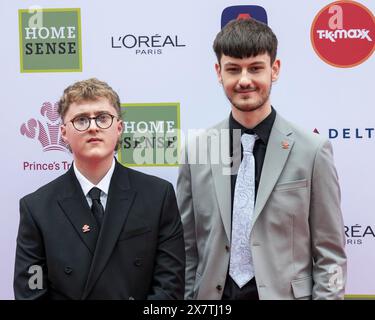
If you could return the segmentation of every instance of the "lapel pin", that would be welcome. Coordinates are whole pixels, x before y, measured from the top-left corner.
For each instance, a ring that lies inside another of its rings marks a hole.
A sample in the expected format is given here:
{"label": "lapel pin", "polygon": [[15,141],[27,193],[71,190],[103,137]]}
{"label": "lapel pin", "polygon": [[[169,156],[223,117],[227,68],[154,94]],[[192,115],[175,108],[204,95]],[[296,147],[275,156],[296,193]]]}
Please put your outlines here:
{"label": "lapel pin", "polygon": [[91,231],[90,226],[86,224],[82,227],[83,234],[84,233]]}
{"label": "lapel pin", "polygon": [[282,143],[281,144],[283,149],[288,149],[289,147],[289,143],[286,141],[282,141]]}

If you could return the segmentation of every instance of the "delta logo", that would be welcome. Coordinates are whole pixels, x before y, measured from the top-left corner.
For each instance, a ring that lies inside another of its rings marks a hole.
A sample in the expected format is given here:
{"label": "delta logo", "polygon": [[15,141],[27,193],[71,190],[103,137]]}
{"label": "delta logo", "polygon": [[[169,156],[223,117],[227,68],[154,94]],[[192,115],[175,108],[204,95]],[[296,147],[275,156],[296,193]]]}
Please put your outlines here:
{"label": "delta logo", "polygon": [[255,5],[240,5],[236,6],[231,6],[224,9],[222,13],[221,20],[221,28],[223,28],[226,24],[232,20],[241,19],[247,19],[252,18],[264,23],[268,25],[268,20],[266,11],[263,7]]}
{"label": "delta logo", "polygon": [[18,10],[19,16],[20,58],[20,67],[21,73],[44,72],[82,72],[81,25],[80,8],[53,9],[34,8],[32,9],[22,9]]}
{"label": "delta logo", "polygon": [[123,132],[121,146],[118,151],[118,160],[123,164],[127,166],[178,166],[179,162],[180,138],[180,103],[137,103],[135,104],[121,104],[122,109],[124,130]]}
{"label": "delta logo", "polygon": [[40,114],[44,117],[40,119],[31,118],[26,122],[21,125],[20,130],[20,134],[30,139],[35,139],[39,141],[41,147],[44,152],[51,151],[62,151],[69,152],[68,148],[66,144],[62,139],[60,132],[60,119],[59,115],[57,111],[58,105],[57,103],[52,104],[51,102],[44,102],[40,110]]}
{"label": "delta logo", "polygon": [[[373,127],[351,127],[341,128],[338,127],[334,128],[328,128],[327,137],[332,140],[334,139],[339,140],[339,139],[346,140],[370,140],[375,138],[375,128]],[[312,131],[315,133],[320,134],[319,130],[316,128]]]}
{"label": "delta logo", "polygon": [[375,19],[370,10],[360,3],[353,1],[336,1],[324,7],[316,16],[312,24],[310,34],[312,45],[317,55],[326,63],[339,68],[348,68],[356,66],[364,62],[371,56],[375,49]]}

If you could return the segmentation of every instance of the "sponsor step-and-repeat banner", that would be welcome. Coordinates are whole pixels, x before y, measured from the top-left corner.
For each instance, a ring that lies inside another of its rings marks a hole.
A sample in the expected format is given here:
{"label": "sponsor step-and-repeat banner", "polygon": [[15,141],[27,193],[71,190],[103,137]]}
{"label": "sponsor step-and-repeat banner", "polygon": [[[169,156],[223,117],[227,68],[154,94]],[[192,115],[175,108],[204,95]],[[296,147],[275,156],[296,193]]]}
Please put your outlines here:
{"label": "sponsor step-and-repeat banner", "polygon": [[189,130],[207,128],[229,116],[230,106],[216,77],[214,67],[216,57],[212,49],[212,43],[218,31],[232,19],[254,18],[270,25],[279,39],[279,54],[282,64],[280,79],[273,85],[271,101],[277,112],[306,129],[329,138],[332,143],[341,185],[348,265],[347,298],[375,298],[375,210],[372,187],[375,180],[374,147],[375,132],[374,83],[372,76],[375,69],[374,51],[375,41],[374,1],[291,1],[214,1],[203,4],[199,1],[179,2],[168,0],[162,2],[142,1],[138,2],[67,0],[57,2],[45,1],[37,2],[16,0],[12,1],[0,1],[0,19],[3,31],[0,60],[3,79],[2,88],[3,105],[1,109],[2,165],[0,180],[2,184],[0,224],[2,228],[0,235],[0,299],[14,299],[12,286],[16,240],[19,218],[19,199],[65,172],[71,165],[72,157],[68,147],[61,138],[57,102],[66,87],[76,81],[95,77],[109,83],[120,96],[124,126],[124,131],[117,157],[122,164],[164,178],[176,185],[180,148]]}

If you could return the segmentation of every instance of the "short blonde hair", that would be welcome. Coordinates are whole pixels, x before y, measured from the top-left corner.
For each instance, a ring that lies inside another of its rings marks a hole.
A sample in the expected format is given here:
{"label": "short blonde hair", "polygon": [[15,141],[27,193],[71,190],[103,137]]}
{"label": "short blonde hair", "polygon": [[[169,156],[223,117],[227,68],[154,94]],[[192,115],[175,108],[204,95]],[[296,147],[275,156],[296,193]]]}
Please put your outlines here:
{"label": "short blonde hair", "polygon": [[86,100],[90,101],[94,101],[100,98],[107,98],[110,103],[115,109],[119,118],[121,118],[121,111],[120,100],[118,94],[105,82],[101,81],[96,78],[90,78],[90,79],[79,81],[67,87],[64,91],[63,95],[58,103],[58,112],[62,120],[63,120],[69,108],[72,103],[78,103]]}

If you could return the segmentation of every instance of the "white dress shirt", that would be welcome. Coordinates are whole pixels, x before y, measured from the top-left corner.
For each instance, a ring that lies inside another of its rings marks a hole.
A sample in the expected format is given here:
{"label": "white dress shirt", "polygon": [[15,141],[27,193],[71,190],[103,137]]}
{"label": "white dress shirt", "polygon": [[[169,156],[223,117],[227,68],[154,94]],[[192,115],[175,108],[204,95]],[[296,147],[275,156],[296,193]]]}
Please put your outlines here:
{"label": "white dress shirt", "polygon": [[108,196],[108,192],[111,179],[114,171],[115,165],[115,160],[113,159],[112,165],[106,174],[102,179],[97,185],[92,184],[83,174],[79,171],[74,162],[73,161],[73,166],[75,174],[80,184],[82,189],[90,208],[91,208],[92,204],[92,200],[88,194],[90,190],[94,187],[100,188],[101,192],[100,199],[101,203],[103,206],[104,210],[106,209],[106,205]]}

